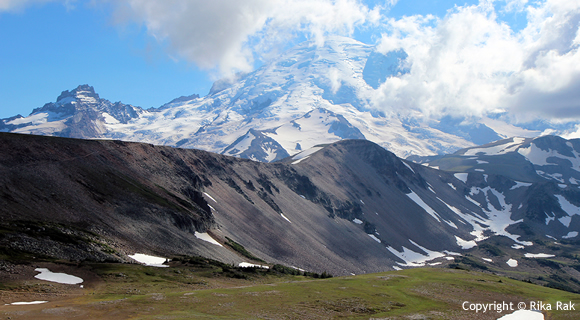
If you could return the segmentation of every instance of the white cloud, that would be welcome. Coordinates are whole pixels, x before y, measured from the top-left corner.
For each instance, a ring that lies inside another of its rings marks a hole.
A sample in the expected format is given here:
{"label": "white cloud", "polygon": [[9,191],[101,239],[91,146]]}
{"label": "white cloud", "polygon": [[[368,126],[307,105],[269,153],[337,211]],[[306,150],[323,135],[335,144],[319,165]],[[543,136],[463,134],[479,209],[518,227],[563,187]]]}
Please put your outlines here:
{"label": "white cloud", "polygon": [[325,34],[333,33],[352,35],[356,26],[370,22],[377,22],[380,17],[378,10],[371,10],[357,0],[210,0],[118,0],[109,2],[115,5],[117,21],[132,21],[144,24],[151,35],[162,41],[166,41],[170,50],[204,69],[216,69],[223,75],[238,71],[248,71],[252,69],[254,61],[283,44],[298,33],[304,34],[318,43],[323,43]]}
{"label": "white cloud", "polygon": [[[400,78],[390,78],[380,87],[375,100],[376,106],[382,108],[394,108],[398,113],[409,109],[422,111],[427,115],[437,116],[445,114],[469,116],[480,116],[498,109],[508,110],[521,122],[535,117],[580,118],[580,55],[579,51],[580,1],[549,0],[536,6],[529,5],[525,6],[528,18],[528,27],[516,33],[498,19],[492,2],[481,1],[479,5],[456,8],[443,19],[419,16],[405,17],[398,20],[392,19],[386,21],[389,32],[383,35],[378,45],[379,50],[386,52],[402,48],[407,52],[412,71]],[[516,1],[518,5],[524,6],[526,1]]]}

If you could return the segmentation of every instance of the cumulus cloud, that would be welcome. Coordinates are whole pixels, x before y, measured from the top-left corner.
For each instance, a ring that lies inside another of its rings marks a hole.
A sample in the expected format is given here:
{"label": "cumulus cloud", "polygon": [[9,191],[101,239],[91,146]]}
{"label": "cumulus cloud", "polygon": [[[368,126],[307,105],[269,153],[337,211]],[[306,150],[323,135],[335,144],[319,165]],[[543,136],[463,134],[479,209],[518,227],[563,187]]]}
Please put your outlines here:
{"label": "cumulus cloud", "polygon": [[456,8],[441,19],[431,16],[415,16],[386,20],[387,31],[379,41],[378,49],[383,52],[401,49],[407,51],[411,72],[399,78],[389,78],[378,90],[374,100],[376,107],[392,109],[402,112],[409,110],[421,111],[428,116],[450,115],[465,116],[480,116],[499,111],[509,111],[517,121],[525,121],[544,116],[565,119],[580,118],[580,31],[580,3],[574,1],[548,0],[539,4],[529,5],[524,1],[508,1],[507,6],[510,10],[525,10],[529,22],[525,29],[516,32],[497,18],[497,10],[492,1],[482,1],[477,5]]}
{"label": "cumulus cloud", "polygon": [[372,10],[357,0],[216,0],[212,1],[200,0],[118,0],[109,2],[116,7],[116,20],[122,22],[131,21],[144,24],[151,35],[168,44],[169,50],[205,69],[217,69],[221,75],[239,71],[250,71],[253,67],[255,59],[263,56],[299,33],[303,34],[321,44],[325,35],[331,33],[336,34],[351,35],[358,25],[377,22],[379,18],[378,9]]}

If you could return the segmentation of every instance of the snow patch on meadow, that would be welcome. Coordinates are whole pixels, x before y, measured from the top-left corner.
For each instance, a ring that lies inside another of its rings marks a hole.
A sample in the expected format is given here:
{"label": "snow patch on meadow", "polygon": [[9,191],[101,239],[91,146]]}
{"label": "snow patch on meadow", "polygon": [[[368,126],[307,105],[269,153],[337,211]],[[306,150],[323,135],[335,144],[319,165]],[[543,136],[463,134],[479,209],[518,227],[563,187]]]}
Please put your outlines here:
{"label": "snow patch on meadow", "polygon": [[59,283],[64,284],[79,284],[84,281],[82,278],[71,275],[64,273],[55,273],[46,268],[36,268],[34,271],[41,272],[33,277],[42,280]]}
{"label": "snow patch on meadow", "polygon": [[159,267],[168,267],[167,265],[163,265],[163,263],[167,260],[166,258],[147,255],[145,254],[136,253],[133,255],[127,255],[131,258],[137,261],[146,265],[146,266]]}

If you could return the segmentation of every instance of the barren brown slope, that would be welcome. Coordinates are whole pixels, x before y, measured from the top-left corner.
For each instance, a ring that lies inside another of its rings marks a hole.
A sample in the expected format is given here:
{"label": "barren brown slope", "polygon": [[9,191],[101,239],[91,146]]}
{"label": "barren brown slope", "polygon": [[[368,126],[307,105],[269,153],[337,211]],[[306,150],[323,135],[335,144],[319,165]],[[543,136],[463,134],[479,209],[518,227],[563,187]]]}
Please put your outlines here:
{"label": "barren brown slope", "polygon": [[[521,189],[512,189],[516,183],[504,177],[470,173],[468,181],[463,181],[448,173],[405,162],[372,142],[361,140],[345,140],[328,145],[299,162],[292,159],[276,163],[262,163],[199,151],[108,140],[94,141],[1,133],[0,138],[0,248],[5,252],[27,252],[71,260],[128,260],[126,255],[139,252],[169,256],[177,254],[202,255],[229,263],[252,262],[227,246],[222,247],[197,238],[195,233],[207,232],[222,244],[232,240],[242,245],[255,256],[270,263],[280,263],[315,272],[327,271],[339,275],[390,270],[417,257],[447,263],[444,251],[462,252],[457,236],[467,241],[473,240],[473,225],[467,222],[471,216],[487,217],[489,208],[503,210],[496,195],[500,192],[514,204],[525,200]],[[468,196],[476,187],[483,190],[489,186],[495,191]],[[521,206],[513,211],[517,215],[527,207]],[[531,239],[532,235],[525,235],[521,240]]]}
{"label": "barren brown slope", "polygon": [[[0,196],[2,200],[0,211],[4,225],[10,228],[11,221],[44,221],[70,227],[64,231],[87,230],[96,234],[119,254],[107,254],[99,247],[93,247],[94,254],[88,256],[81,254],[85,247],[59,248],[61,243],[42,232],[42,226],[33,225],[27,234],[6,240],[5,246],[73,260],[92,259],[127,259],[124,255],[140,251],[165,255],[178,254],[199,254],[234,263],[247,259],[229,250],[196,238],[193,233],[209,231],[222,244],[227,237],[241,244],[263,260],[274,263],[279,262],[312,271],[330,271],[336,274],[358,273],[391,269],[395,258],[385,247],[368,236],[371,226],[352,222],[356,218],[365,221],[358,194],[368,189],[363,185],[349,184],[339,175],[328,181],[311,180],[308,176],[319,174],[327,165],[323,163],[318,167],[285,163],[264,164],[195,150],[184,150],[145,144],[114,141],[93,141],[9,134],[0,134]],[[392,192],[382,186],[372,186],[378,188],[375,194]],[[364,148],[382,149],[376,145],[363,142]],[[336,159],[335,165],[345,159]]]}

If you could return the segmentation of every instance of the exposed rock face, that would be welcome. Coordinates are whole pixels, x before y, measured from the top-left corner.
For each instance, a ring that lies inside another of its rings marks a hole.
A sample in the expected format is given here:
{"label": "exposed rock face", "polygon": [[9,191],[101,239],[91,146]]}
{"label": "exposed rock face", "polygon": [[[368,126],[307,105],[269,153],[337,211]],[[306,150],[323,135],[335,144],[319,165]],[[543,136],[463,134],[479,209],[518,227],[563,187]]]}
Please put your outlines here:
{"label": "exposed rock face", "polygon": [[[254,255],[271,263],[281,263],[316,272],[328,271],[337,275],[389,270],[394,267],[426,265],[427,261],[444,261],[451,252],[461,252],[492,236],[503,239],[508,249],[513,245],[534,248],[534,241],[549,236],[558,239],[572,239],[580,230],[580,191],[571,185],[564,186],[548,180],[522,182],[503,175],[473,171],[458,173],[442,171],[401,160],[392,153],[367,140],[346,140],[306,150],[299,154],[274,163],[263,163],[201,151],[115,141],[92,141],[0,133],[0,215],[4,224],[23,223],[38,226],[48,224],[57,231],[47,234],[52,242],[68,229],[81,238],[92,237],[122,253],[133,253],[138,250],[162,254],[197,254],[237,264],[245,259],[229,249],[198,239],[198,233],[207,233],[223,244],[226,236],[242,245]],[[23,233],[12,246],[30,251],[38,239],[35,233]],[[51,251],[44,247],[41,253],[86,260],[67,245]],[[105,245],[96,245],[91,260],[124,259],[122,254],[106,254]],[[0,245],[8,243],[0,238]]]}

